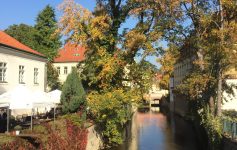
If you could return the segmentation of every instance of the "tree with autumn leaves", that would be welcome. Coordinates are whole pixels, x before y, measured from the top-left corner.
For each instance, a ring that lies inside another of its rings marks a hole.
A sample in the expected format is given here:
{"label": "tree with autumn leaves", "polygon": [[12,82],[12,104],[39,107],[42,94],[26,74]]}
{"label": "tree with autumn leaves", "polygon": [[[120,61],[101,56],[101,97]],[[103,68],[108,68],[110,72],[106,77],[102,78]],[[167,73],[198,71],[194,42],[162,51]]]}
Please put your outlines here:
{"label": "tree with autumn leaves", "polygon": [[[165,79],[162,84],[167,88],[167,82],[172,72],[175,61],[182,58],[182,53],[187,53],[196,58],[193,62],[194,67],[191,73],[186,78],[179,88],[179,91],[189,96],[192,100],[196,100],[197,107],[195,109],[197,113],[204,109],[211,108],[213,100],[215,107],[212,115],[217,117],[220,113],[220,93],[222,93],[224,84],[224,72],[230,68],[236,63],[234,47],[236,42],[234,36],[236,32],[236,6],[233,1],[227,0],[223,1],[207,0],[159,1],[135,0],[97,0],[97,5],[93,12],[89,11],[73,1],[66,0],[60,7],[64,15],[60,18],[58,32],[65,36],[74,43],[80,44],[86,48],[86,58],[84,62],[82,76],[84,85],[88,86],[88,105],[108,106],[104,104],[110,103],[109,107],[100,108],[91,106],[94,117],[100,115],[104,131],[105,138],[112,143],[120,143],[121,135],[115,134],[116,138],[106,136],[107,135],[113,136],[110,132],[116,133],[124,125],[123,121],[114,121],[110,115],[111,123],[106,125],[104,118],[108,118],[107,110],[113,111],[113,115],[115,116],[121,113],[121,107],[117,107],[119,97],[113,97],[114,103],[109,102],[108,96],[119,92],[120,97],[128,96],[134,88],[129,88],[123,84],[127,73],[124,68],[132,66],[137,64],[134,59],[139,53],[143,61],[148,55],[158,55],[163,52],[162,48],[156,43],[165,40],[169,42],[168,47],[164,56],[158,60],[163,65],[160,72],[163,72]],[[134,28],[128,29],[122,29],[121,27],[127,20],[131,16],[137,18],[137,23]],[[132,74],[127,82],[132,82],[136,74]],[[190,49],[182,49],[186,44],[191,45]],[[137,94],[132,95],[131,100],[137,100]],[[97,98],[99,97],[104,100],[98,101]],[[123,103],[128,107],[129,102]],[[119,139],[114,141],[109,139]],[[142,89],[137,87],[138,91]],[[135,68],[140,69],[137,65]]]}
{"label": "tree with autumn leaves", "polygon": [[[97,5],[92,13],[78,4],[71,0],[65,0],[60,7],[63,13],[62,17],[59,21],[59,27],[58,32],[65,36],[74,43],[79,44],[86,48],[86,60],[78,65],[84,68],[83,69],[81,76],[88,92],[87,98],[92,114],[98,122],[102,130],[102,134],[109,145],[117,144],[122,142],[122,136],[121,131],[125,124],[130,118],[128,109],[131,109],[131,101],[135,102],[140,100],[144,92],[148,91],[150,85],[153,69],[146,70],[143,66],[149,66],[145,61],[146,57],[152,55],[159,55],[162,48],[158,46],[157,42],[162,39],[165,30],[174,26],[174,24],[168,22],[173,20],[166,15],[171,14],[176,4],[171,2],[160,2],[146,3],[142,0],[104,0],[106,1],[97,0]],[[129,17],[136,17],[138,21],[135,27],[130,29],[122,29],[122,24],[126,22]],[[140,54],[141,58],[140,64],[133,59]]]}
{"label": "tree with autumn leaves", "polygon": [[[172,30],[169,37],[169,41],[179,47],[179,56],[178,61],[187,58],[187,54],[189,58],[193,58],[192,64],[193,66],[191,71],[189,74],[178,87],[176,91],[187,96],[191,102],[196,104],[192,108],[193,112],[196,112],[207,131],[210,141],[210,149],[218,149],[218,141],[221,137],[221,126],[220,121],[221,111],[221,107],[223,100],[223,91],[231,93],[233,92],[232,87],[227,85],[225,73],[230,69],[236,67],[237,59],[236,48],[237,38],[236,40],[237,30],[237,21],[236,23],[237,7],[236,2],[229,0],[188,0],[180,2],[179,10],[183,12],[180,18],[176,18],[177,26],[175,34],[175,37]],[[169,62],[169,58],[166,58],[169,52],[164,55],[163,59]],[[183,39],[176,41],[172,39]]]}

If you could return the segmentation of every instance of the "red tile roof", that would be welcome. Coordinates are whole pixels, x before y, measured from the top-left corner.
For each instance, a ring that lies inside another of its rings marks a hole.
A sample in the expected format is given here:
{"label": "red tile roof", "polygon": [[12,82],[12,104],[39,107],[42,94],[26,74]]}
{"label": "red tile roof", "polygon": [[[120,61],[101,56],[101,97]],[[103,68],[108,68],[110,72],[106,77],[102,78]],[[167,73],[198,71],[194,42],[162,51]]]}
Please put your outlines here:
{"label": "red tile roof", "polygon": [[0,43],[11,47],[13,48],[17,48],[18,50],[23,51],[34,54],[40,56],[44,56],[44,55],[36,51],[21,43],[15,39],[4,32],[2,31],[0,31]]}
{"label": "red tile roof", "polygon": [[67,42],[69,43],[65,44],[64,48],[60,49],[58,53],[58,57],[56,58],[55,58],[54,62],[79,62],[85,59],[84,55],[85,51],[85,48],[81,46]]}

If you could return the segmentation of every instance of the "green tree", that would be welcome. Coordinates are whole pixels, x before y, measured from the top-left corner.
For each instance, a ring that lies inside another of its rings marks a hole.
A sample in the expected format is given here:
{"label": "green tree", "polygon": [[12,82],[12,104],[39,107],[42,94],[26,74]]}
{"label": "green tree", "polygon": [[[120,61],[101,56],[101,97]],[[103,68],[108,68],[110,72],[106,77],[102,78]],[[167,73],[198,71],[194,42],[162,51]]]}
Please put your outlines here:
{"label": "green tree", "polygon": [[55,67],[54,67],[52,63],[48,62],[47,65],[47,84],[50,88],[50,90],[61,89],[62,86],[58,79],[58,75],[59,76],[57,71]]}
{"label": "green tree", "polygon": [[85,110],[86,104],[86,98],[84,89],[82,85],[81,80],[76,69],[74,67],[72,71],[70,74],[69,74],[62,88],[61,101],[64,114],[65,113],[71,113],[76,112],[80,110]]}
{"label": "green tree", "polygon": [[49,61],[53,61],[53,59],[57,56],[57,52],[58,50],[61,46],[60,38],[59,34],[55,34],[55,32],[57,28],[57,23],[54,10],[51,6],[47,5],[38,15],[36,19],[36,23],[34,27],[36,30],[35,39],[37,43],[37,45],[36,50],[46,55],[49,60]]}
{"label": "green tree", "polygon": [[155,65],[154,65],[147,61],[143,60],[137,63],[132,64],[127,67],[129,71],[129,72],[127,75],[128,83],[130,83],[132,87],[136,89],[137,93],[140,93],[141,99],[143,99],[144,94],[147,94],[151,88],[153,83],[154,84],[157,82],[154,82],[155,74],[156,74],[158,70]]}
{"label": "green tree", "polygon": [[[123,105],[129,104],[132,101],[137,101],[141,98],[143,93],[132,86],[125,86],[124,81],[128,83],[134,82],[137,86],[143,87],[147,87],[146,82],[139,82],[139,79],[145,79],[150,78],[141,69],[144,64],[141,65],[136,63],[134,58],[141,52],[142,61],[148,56],[160,53],[160,48],[156,43],[160,40],[164,30],[161,24],[171,28],[172,24],[165,24],[163,16],[166,12],[170,15],[172,8],[168,6],[172,3],[168,2],[159,2],[157,1],[148,6],[145,0],[96,0],[97,4],[95,10],[92,12],[75,3],[73,0],[65,1],[60,7],[63,13],[63,15],[59,21],[59,27],[58,32],[65,36],[74,43],[80,44],[86,48],[86,58],[84,62],[79,64],[79,66],[83,66],[82,77],[84,81],[83,83],[88,86],[88,97],[90,97],[88,104],[93,112],[96,108],[91,106],[102,103],[101,101],[108,101],[107,94],[116,93],[117,97],[113,97],[113,104],[110,105],[110,111],[103,111],[107,109],[105,105],[99,105],[103,108],[97,109],[100,111],[95,111],[94,117],[97,117],[104,113],[111,116],[107,118],[111,118],[116,117],[117,111],[124,115],[128,109],[122,108],[115,106],[121,101],[120,97],[124,95],[128,95],[132,96],[129,101],[125,101]],[[103,131],[107,133],[103,135],[108,141],[109,144],[121,143],[122,137],[120,133],[124,124],[129,118],[118,117],[118,120],[108,122],[106,118],[100,117],[100,119],[106,119],[99,122],[108,123],[104,125]],[[138,17],[138,21],[135,27],[130,29],[121,28],[121,25],[126,22],[130,16]],[[137,69],[130,67],[131,73],[129,74],[129,69],[125,70],[130,66],[133,66]],[[160,11],[156,8],[168,10]],[[121,89],[124,92],[115,92]],[[139,74],[135,74],[134,71],[139,72]],[[93,93],[98,93],[93,97]],[[119,32],[120,28],[123,32]],[[100,97],[100,101],[97,97]]]}
{"label": "green tree", "polygon": [[20,42],[28,46],[33,49],[35,49],[37,47],[37,43],[35,39],[35,35],[36,31],[34,27],[24,24],[21,24],[17,25],[15,24],[10,26],[4,31],[8,34],[16,39]]}
{"label": "green tree", "polygon": [[9,26],[5,31],[10,35],[29,47],[38,51],[45,55],[48,59],[47,68],[47,80],[48,85],[51,89],[60,88],[60,85],[58,81],[58,76],[56,70],[53,68],[52,63],[55,57],[57,56],[58,50],[61,46],[60,38],[59,34],[55,34],[55,32],[57,28],[57,23],[54,10],[51,6],[47,5],[38,15],[36,20],[36,24],[34,27],[27,25],[24,24],[16,25]]}
{"label": "green tree", "polygon": [[36,43],[35,45],[35,49],[43,54],[48,58],[47,73],[48,85],[51,89],[60,88],[60,84],[58,80],[58,76],[56,71],[51,64],[58,53],[58,50],[61,46],[60,37],[57,33],[56,35],[55,32],[57,28],[57,23],[54,10],[51,6],[47,5],[38,15],[36,19],[36,23],[34,27],[36,31],[34,35],[34,38]]}
{"label": "green tree", "polygon": [[[225,78],[224,75],[227,70],[235,66],[236,62],[236,43],[237,43],[235,35],[237,30],[236,17],[236,10],[237,6],[233,2],[232,0],[228,0],[222,1],[223,0],[206,1],[202,0],[200,1],[194,0],[182,2],[182,7],[186,18],[191,22],[190,26],[186,26],[185,32],[188,32],[189,36],[187,36],[182,45],[184,48],[179,49],[181,54],[180,58],[184,60],[183,54],[188,54],[194,58],[193,65],[192,73],[184,81],[181,90],[188,95],[193,99],[199,100],[201,105],[199,108],[208,107],[214,107],[210,108],[213,115],[220,116],[222,99],[222,93],[224,89],[221,87],[228,87],[223,79]],[[186,48],[185,45],[190,45]]]}
{"label": "green tree", "polygon": [[[186,36],[180,47],[180,59],[186,59],[185,54],[193,58],[193,67],[189,75],[184,79],[182,84],[176,89],[190,98],[191,102],[196,104],[191,108],[202,121],[201,122],[206,129],[210,139],[210,149],[218,149],[221,136],[221,124],[220,120],[221,112],[221,107],[223,100],[223,91],[232,93],[232,88],[225,83],[225,72],[234,67],[237,63],[236,46],[237,41],[236,37],[237,31],[236,17],[237,13],[236,12],[237,6],[233,0],[189,0],[181,2],[181,8],[184,15],[182,18],[185,18],[181,24],[183,31],[175,33],[178,38],[181,34]],[[183,23],[188,21],[190,24],[182,25]]]}

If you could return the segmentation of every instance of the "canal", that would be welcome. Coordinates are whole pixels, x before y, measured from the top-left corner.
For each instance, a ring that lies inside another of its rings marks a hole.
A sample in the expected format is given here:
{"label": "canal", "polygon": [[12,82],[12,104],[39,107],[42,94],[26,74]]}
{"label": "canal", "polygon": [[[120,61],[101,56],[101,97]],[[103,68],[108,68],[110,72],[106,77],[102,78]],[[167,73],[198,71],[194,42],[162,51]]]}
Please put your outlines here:
{"label": "canal", "polygon": [[125,134],[127,136],[127,140],[121,145],[112,150],[199,150],[196,136],[193,128],[191,124],[179,116],[175,116],[171,114],[165,114],[157,110],[155,111],[143,110],[135,113],[131,122]]}

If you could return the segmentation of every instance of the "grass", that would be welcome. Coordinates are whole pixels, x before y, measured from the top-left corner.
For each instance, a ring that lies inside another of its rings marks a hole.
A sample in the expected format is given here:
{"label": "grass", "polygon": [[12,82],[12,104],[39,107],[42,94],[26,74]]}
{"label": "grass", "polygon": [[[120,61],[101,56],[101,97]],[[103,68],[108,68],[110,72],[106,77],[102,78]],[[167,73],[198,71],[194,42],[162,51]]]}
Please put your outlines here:
{"label": "grass", "polygon": [[16,137],[4,134],[0,135],[0,146],[6,143],[15,141],[16,139]]}

